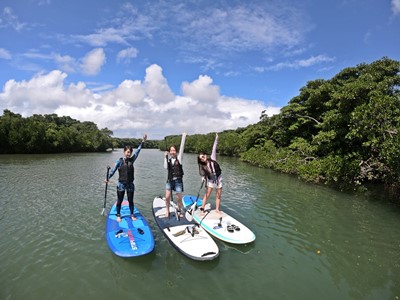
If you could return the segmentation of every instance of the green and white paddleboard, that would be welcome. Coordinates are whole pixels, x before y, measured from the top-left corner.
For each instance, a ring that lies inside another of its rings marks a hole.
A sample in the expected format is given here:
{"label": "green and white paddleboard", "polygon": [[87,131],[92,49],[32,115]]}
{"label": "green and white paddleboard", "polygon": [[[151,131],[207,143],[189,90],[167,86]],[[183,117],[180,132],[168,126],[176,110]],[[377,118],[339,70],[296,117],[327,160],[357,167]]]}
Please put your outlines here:
{"label": "green and white paddleboard", "polygon": [[194,221],[198,224],[214,237],[226,242],[234,244],[245,244],[253,242],[256,236],[249,228],[231,216],[224,212],[217,213],[215,210],[207,209],[202,213],[199,208],[203,200],[192,195],[185,195],[183,198],[183,205],[188,209],[190,209],[196,201],[197,209],[191,212]]}

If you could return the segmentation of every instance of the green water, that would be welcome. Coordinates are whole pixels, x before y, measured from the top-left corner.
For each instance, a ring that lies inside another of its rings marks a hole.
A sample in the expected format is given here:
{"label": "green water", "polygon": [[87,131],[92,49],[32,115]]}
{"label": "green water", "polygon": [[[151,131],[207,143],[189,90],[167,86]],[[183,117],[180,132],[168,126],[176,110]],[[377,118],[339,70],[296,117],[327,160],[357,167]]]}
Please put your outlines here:
{"label": "green water", "polygon": [[[106,165],[113,165],[123,151],[100,154],[81,154],[0,156],[0,262],[0,299],[245,299],[250,296],[254,299],[400,299],[400,206],[386,203],[379,194],[359,196],[339,192],[323,187],[302,183],[293,177],[250,166],[232,158],[219,157],[223,172],[222,209],[232,215],[253,230],[257,237],[254,243],[247,245],[232,245],[218,241],[220,257],[212,262],[197,262],[184,257],[169,245],[155,223],[151,211],[152,200],[155,196],[164,194],[166,172],[163,168],[163,151],[143,149],[136,163],[136,205],[151,225],[157,243],[154,252],[146,256],[130,259],[117,258],[108,248],[104,235],[105,217],[100,215],[104,200]],[[196,195],[201,184],[195,155],[184,154],[185,193]],[[116,198],[116,177],[108,184],[107,209]],[[213,193],[210,203],[214,204],[215,197]]]}

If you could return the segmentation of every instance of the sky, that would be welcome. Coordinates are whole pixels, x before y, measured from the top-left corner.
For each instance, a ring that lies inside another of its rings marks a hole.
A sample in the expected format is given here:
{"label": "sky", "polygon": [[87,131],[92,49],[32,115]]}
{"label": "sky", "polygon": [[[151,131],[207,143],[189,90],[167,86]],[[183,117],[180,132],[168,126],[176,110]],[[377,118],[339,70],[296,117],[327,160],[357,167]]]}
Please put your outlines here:
{"label": "sky", "polygon": [[262,0],[258,1],[250,0],[159,0],[155,1],[137,0],[0,0],[0,116],[5,108],[26,117],[36,114],[53,114],[96,123],[99,129],[108,128],[117,137],[139,138],[146,132],[149,139],[162,139],[166,136],[186,132],[190,134],[202,134],[240,128],[257,123],[263,111],[270,116],[279,113],[309,80],[330,79],[343,69],[363,63],[371,63],[384,57],[400,61],[400,0]]}

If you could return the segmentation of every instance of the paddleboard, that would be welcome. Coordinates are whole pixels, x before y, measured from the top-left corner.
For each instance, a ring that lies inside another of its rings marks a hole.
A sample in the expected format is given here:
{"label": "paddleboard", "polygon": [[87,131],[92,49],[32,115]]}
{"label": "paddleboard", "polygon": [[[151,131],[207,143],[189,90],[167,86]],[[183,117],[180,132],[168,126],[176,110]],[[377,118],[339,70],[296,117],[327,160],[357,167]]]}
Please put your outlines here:
{"label": "paddleboard", "polygon": [[155,244],[154,237],[147,221],[140,212],[135,205],[134,211],[134,215],[137,219],[136,221],[132,221],[130,214],[129,205],[128,201],[123,201],[121,208],[121,222],[117,222],[116,212],[116,201],[111,208],[106,221],[106,230],[105,234],[108,245],[112,252],[118,256],[127,258],[141,256],[149,253],[153,251]]}
{"label": "paddleboard", "polygon": [[193,220],[213,236],[223,241],[234,244],[245,244],[253,242],[257,236],[246,226],[228,214],[222,211],[219,213],[206,207],[206,208],[203,214],[199,209],[203,200],[192,195],[185,195],[182,200],[185,207],[189,209],[196,201],[197,209],[192,211]]}
{"label": "paddleboard", "polygon": [[165,198],[158,196],[153,199],[153,215],[158,226],[171,245],[179,252],[189,258],[195,260],[203,261],[208,260],[213,260],[219,256],[219,249],[212,237],[203,229],[194,223],[189,222],[183,217],[178,220],[176,217],[176,212],[173,204],[170,208],[170,215],[169,219],[165,217],[166,209],[166,205]]}

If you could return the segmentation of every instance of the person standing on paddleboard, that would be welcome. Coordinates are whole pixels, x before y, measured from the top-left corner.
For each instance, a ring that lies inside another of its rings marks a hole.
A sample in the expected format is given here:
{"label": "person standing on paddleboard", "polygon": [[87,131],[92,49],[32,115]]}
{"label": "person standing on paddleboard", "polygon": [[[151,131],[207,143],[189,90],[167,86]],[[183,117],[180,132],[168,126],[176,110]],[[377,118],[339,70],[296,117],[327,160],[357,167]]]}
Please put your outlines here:
{"label": "person standing on paddleboard", "polygon": [[136,219],[134,216],[134,202],[133,200],[135,188],[134,181],[134,163],[138,156],[142,148],[143,143],[147,140],[147,134],[144,134],[143,138],[136,151],[132,156],[132,152],[133,150],[131,146],[125,146],[123,152],[125,157],[122,157],[116,161],[114,168],[110,171],[110,175],[106,181],[107,183],[117,170],[119,171],[119,177],[117,185],[117,221],[121,223],[121,216],[120,212],[126,189],[127,195],[131,217],[134,222]]}
{"label": "person standing on paddleboard", "polygon": [[175,191],[178,204],[179,212],[179,217],[183,217],[181,211],[183,207],[182,200],[182,192],[184,191],[183,184],[183,175],[184,175],[182,163],[185,142],[187,133],[182,133],[181,143],[178,156],[177,155],[176,147],[173,145],[170,146],[168,151],[165,152],[164,164],[164,168],[168,170],[168,174],[166,186],[166,218],[169,218],[170,211],[170,204],[172,192]]}
{"label": "person standing on paddleboard", "polygon": [[211,155],[209,158],[206,153],[200,152],[198,156],[198,160],[199,172],[202,177],[203,182],[207,180],[207,189],[206,193],[203,198],[201,207],[200,208],[201,212],[204,213],[204,209],[207,201],[213,189],[216,189],[216,212],[220,214],[220,204],[222,189],[222,172],[220,167],[216,160],[216,153],[218,142],[218,133],[216,133]]}

